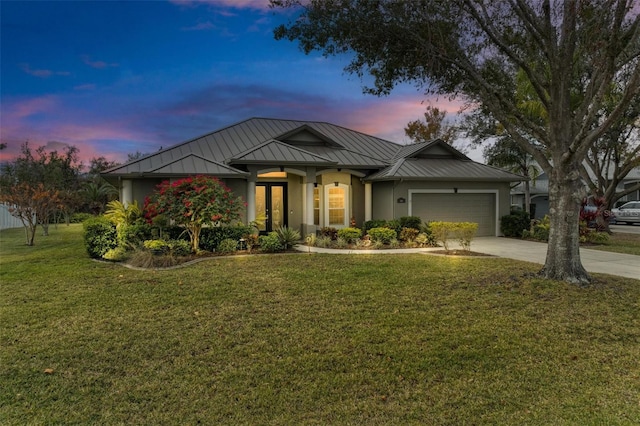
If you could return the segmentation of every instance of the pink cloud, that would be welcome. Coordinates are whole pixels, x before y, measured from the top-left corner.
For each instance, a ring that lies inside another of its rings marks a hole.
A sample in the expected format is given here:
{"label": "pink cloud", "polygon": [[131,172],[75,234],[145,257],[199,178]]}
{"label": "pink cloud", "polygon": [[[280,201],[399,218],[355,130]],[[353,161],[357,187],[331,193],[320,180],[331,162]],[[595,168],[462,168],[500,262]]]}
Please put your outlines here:
{"label": "pink cloud", "polygon": [[[66,108],[62,100],[53,96],[31,99],[11,99],[3,100],[2,111],[2,126],[0,130],[0,142],[7,144],[7,149],[0,151],[0,160],[5,161],[13,159],[19,154],[21,145],[27,141],[34,147],[51,144],[51,140],[56,142],[55,148],[70,145],[78,147],[81,159],[85,162],[95,156],[104,156],[114,160],[123,161],[128,151],[134,152],[138,149],[142,151],[154,150],[157,141],[154,135],[147,134],[145,130],[137,130],[133,128],[130,117],[116,119],[93,115],[77,108]],[[141,144],[139,148],[127,148],[136,143]]]}
{"label": "pink cloud", "polygon": [[89,66],[93,68],[100,69],[102,69],[110,67],[117,67],[120,65],[117,63],[108,63],[104,61],[99,61],[91,60],[90,56],[84,54],[81,58],[84,63]]}
{"label": "pink cloud", "polygon": [[400,143],[406,143],[410,142],[405,134],[404,129],[409,122],[423,118],[427,105],[431,105],[448,112],[448,116],[452,118],[460,111],[462,103],[457,101],[451,101],[444,99],[434,99],[423,101],[417,97],[389,98],[383,98],[376,102],[367,104],[348,113],[345,118],[345,126],[369,134]]}
{"label": "pink cloud", "polygon": [[190,27],[183,27],[182,30],[185,31],[204,31],[211,30],[215,28],[214,24],[209,21],[205,21],[207,22],[202,22]]}
{"label": "pink cloud", "polygon": [[68,76],[72,73],[65,71],[54,71],[46,69],[32,69],[29,64],[25,63],[21,63],[20,67],[24,72],[30,75],[41,78],[46,78],[50,77],[54,75],[63,76]]}
{"label": "pink cloud", "polygon": [[74,90],[82,91],[87,90],[92,90],[96,88],[96,85],[94,84],[84,84],[80,85],[74,86]]}
{"label": "pink cloud", "polygon": [[224,7],[238,9],[244,9],[267,10],[269,9],[269,0],[170,0],[171,3],[181,6],[189,7],[193,7],[201,5],[208,5],[220,7]]}

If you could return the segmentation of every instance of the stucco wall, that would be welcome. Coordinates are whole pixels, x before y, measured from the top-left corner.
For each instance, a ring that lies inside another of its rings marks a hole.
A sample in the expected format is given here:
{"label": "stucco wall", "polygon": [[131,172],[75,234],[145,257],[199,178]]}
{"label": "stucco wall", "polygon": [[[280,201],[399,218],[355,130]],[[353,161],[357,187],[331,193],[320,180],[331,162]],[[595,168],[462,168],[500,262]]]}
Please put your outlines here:
{"label": "stucco wall", "polygon": [[301,232],[302,232],[301,226],[303,221],[303,209],[304,201],[302,183],[302,177],[292,174],[288,174],[287,182],[288,198],[288,226]]}
{"label": "stucco wall", "polygon": [[351,216],[356,220],[356,226],[360,227],[364,224],[365,210],[364,189],[364,185],[358,177],[352,175],[351,180],[351,206],[352,204]]}
{"label": "stucco wall", "polygon": [[395,203],[394,198],[394,182],[376,182],[372,184],[372,220],[390,220],[394,218],[394,207]]}

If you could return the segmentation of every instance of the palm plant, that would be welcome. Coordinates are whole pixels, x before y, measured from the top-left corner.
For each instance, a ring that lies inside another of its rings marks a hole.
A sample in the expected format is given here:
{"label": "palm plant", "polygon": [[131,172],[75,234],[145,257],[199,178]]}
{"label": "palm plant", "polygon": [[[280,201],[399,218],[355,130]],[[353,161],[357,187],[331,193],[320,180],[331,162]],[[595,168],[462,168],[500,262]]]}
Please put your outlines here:
{"label": "palm plant", "polygon": [[285,226],[280,227],[275,230],[279,240],[285,250],[286,250],[290,247],[292,247],[296,244],[302,239],[301,235],[296,229],[290,228],[285,225]]}

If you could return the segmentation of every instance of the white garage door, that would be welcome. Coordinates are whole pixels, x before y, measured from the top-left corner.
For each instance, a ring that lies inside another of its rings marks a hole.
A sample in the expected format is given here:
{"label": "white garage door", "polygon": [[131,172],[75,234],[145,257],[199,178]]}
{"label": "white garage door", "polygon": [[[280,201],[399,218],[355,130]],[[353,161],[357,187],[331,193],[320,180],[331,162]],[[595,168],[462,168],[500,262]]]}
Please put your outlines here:
{"label": "white garage door", "polygon": [[478,223],[478,227],[477,236],[492,236],[496,235],[496,229],[495,194],[487,193],[459,193],[455,194],[451,193],[442,194],[438,193],[413,193],[411,196],[411,215],[418,216],[425,222],[432,221],[465,222],[473,222]]}

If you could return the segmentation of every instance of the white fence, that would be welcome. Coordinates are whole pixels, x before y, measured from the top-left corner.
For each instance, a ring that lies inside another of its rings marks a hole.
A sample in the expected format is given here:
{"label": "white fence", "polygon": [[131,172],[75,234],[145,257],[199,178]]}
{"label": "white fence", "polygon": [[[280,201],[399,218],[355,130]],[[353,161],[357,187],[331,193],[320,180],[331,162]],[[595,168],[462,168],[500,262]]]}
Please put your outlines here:
{"label": "white fence", "polygon": [[11,215],[8,210],[7,206],[4,204],[0,204],[0,230],[4,229],[22,227],[23,225],[21,221],[17,218]]}

